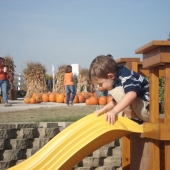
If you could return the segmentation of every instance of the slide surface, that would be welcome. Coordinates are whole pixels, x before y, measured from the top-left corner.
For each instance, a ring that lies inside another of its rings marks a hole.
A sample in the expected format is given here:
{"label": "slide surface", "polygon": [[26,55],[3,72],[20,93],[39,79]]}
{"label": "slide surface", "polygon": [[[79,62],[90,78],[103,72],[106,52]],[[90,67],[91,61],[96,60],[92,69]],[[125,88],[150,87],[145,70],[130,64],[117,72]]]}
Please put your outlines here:
{"label": "slide surface", "polygon": [[26,160],[19,164],[15,166],[8,169],[9,170],[66,170],[70,170],[78,163],[84,158],[90,154],[97,149],[108,143],[116,140],[131,133],[143,133],[143,127],[132,121],[126,118],[119,116],[115,124],[110,126],[105,120],[105,115],[97,117],[95,113],[92,113],[69,126],[57,135],[35,154]]}

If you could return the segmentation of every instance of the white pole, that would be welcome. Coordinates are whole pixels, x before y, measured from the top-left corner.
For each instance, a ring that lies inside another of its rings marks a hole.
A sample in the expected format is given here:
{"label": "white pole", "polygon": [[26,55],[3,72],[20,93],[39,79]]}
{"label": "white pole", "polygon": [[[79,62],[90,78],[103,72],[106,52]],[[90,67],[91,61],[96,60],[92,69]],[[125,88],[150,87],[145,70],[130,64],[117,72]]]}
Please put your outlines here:
{"label": "white pole", "polygon": [[21,77],[21,73],[19,73],[18,82],[18,90],[20,90],[21,82],[20,84],[21,79],[20,75]]}

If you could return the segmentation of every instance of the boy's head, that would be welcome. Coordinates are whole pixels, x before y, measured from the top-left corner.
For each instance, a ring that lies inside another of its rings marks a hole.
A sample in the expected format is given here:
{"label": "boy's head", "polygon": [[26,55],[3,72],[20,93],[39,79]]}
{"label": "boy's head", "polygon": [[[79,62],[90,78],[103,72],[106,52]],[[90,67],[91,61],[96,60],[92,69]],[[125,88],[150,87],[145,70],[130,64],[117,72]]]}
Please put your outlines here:
{"label": "boy's head", "polygon": [[65,71],[65,73],[69,73],[72,72],[72,66],[71,65],[67,65]]}
{"label": "boy's head", "polygon": [[113,81],[116,75],[118,69],[118,65],[117,64],[111,55],[99,55],[101,56],[97,56],[92,62],[90,66],[89,73],[89,77],[90,81],[94,83],[95,84],[99,84],[99,86],[101,86],[106,89],[109,90],[112,88]]}
{"label": "boy's head", "polygon": [[1,57],[0,58],[0,66],[3,66],[5,61],[5,59]]}

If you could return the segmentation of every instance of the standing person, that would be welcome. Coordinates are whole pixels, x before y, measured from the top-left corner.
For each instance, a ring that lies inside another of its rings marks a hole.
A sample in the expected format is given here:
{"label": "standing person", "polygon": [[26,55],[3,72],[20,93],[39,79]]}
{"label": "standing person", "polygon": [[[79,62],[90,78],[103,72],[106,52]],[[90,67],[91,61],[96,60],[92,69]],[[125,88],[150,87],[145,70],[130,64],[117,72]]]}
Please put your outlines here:
{"label": "standing person", "polygon": [[99,85],[99,86],[104,88],[105,89],[109,90],[114,99],[102,108],[96,111],[97,115],[98,116],[102,114],[106,113],[106,120],[107,120],[109,124],[114,124],[116,120],[116,117],[119,113],[119,115],[124,116],[123,113],[127,117],[131,119],[140,124],[142,124],[144,120],[145,121],[149,121],[149,83],[144,77],[137,73],[133,71],[128,69],[122,65],[118,66],[113,57],[101,55],[101,56],[96,57],[92,62],[90,66],[89,73],[89,77],[92,82]]}
{"label": "standing person", "polygon": [[8,80],[9,76],[7,72],[7,68],[4,64],[5,59],[1,57],[0,58],[0,85],[2,92],[3,99],[5,104],[4,105],[5,107],[10,106],[12,105],[9,103],[8,102],[7,87]]}
{"label": "standing person", "polygon": [[[66,91],[66,104],[69,105],[69,104],[73,105],[73,101],[75,97],[76,93],[74,85],[73,75],[72,71],[72,67],[71,65],[67,65],[65,71],[64,79],[64,83]],[[70,100],[70,94],[72,94],[71,101]]]}

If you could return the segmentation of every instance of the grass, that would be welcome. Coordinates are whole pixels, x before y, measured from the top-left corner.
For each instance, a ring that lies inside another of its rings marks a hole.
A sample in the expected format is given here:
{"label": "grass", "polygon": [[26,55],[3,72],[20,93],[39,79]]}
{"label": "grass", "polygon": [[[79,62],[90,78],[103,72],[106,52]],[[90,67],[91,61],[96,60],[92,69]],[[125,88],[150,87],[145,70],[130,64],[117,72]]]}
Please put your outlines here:
{"label": "grass", "polygon": [[96,106],[71,106],[67,107],[63,106],[56,106],[58,107],[44,108],[32,109],[21,111],[17,111],[5,113],[0,113],[0,118],[1,116],[0,123],[6,123],[25,122],[74,122],[89,114],[94,112],[96,108]]}

